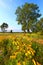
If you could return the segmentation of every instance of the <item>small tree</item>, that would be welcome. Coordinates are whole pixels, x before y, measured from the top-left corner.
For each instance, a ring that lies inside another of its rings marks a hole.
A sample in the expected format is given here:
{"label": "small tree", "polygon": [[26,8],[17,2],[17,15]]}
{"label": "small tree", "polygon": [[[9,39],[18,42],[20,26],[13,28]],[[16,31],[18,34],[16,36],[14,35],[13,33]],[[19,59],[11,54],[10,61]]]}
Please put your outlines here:
{"label": "small tree", "polygon": [[10,30],[11,34],[13,31],[14,30]]}
{"label": "small tree", "polygon": [[7,27],[8,29],[8,24],[7,23],[3,23],[1,26],[2,33],[3,32],[7,31],[6,30]]}

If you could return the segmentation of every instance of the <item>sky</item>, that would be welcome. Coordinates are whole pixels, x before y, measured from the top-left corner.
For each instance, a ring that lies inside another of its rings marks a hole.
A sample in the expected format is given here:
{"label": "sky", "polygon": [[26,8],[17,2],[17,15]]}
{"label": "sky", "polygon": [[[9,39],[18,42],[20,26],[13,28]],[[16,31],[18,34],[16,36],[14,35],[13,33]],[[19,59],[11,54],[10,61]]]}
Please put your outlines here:
{"label": "sky", "polygon": [[20,24],[19,26],[16,20],[16,16],[15,13],[18,6],[21,6],[27,2],[28,3],[33,3],[38,5],[39,7],[40,12],[42,15],[43,18],[43,0],[0,0],[0,25],[4,22],[8,24],[9,25],[8,30],[8,31],[12,29],[14,32],[21,32],[22,31],[21,28],[22,28]]}

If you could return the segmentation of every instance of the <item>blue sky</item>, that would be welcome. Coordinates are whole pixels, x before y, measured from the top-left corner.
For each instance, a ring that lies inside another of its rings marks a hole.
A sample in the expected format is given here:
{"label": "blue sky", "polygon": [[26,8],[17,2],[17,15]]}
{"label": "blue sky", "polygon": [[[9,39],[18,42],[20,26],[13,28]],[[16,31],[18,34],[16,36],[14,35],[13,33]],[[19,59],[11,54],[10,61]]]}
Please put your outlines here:
{"label": "blue sky", "polygon": [[38,5],[39,7],[40,12],[42,15],[43,18],[43,0],[0,0],[0,26],[3,22],[7,22],[9,26],[8,30],[12,30],[11,29],[15,31],[16,32],[20,31],[19,32],[21,31],[21,25],[19,25],[17,24],[15,12],[18,6],[22,6],[22,5],[26,3],[24,2],[33,3],[34,3]]}

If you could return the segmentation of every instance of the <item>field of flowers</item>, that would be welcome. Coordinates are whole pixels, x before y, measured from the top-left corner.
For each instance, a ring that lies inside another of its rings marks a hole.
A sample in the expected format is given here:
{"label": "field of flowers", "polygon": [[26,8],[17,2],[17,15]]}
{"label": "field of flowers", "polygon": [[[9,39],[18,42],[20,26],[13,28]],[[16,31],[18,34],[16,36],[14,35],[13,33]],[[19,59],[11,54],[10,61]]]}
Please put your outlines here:
{"label": "field of flowers", "polygon": [[[4,33],[0,34],[0,65],[43,65],[43,38],[39,39],[38,37],[36,38],[33,37],[37,37],[36,36],[32,37],[34,36],[31,34],[29,34],[25,33],[27,34],[21,33],[17,33],[13,34],[15,33],[11,34],[10,33],[8,34],[9,33],[2,34]],[[40,42],[40,40],[41,40],[41,41]],[[41,45],[41,43],[42,43],[42,44]]]}

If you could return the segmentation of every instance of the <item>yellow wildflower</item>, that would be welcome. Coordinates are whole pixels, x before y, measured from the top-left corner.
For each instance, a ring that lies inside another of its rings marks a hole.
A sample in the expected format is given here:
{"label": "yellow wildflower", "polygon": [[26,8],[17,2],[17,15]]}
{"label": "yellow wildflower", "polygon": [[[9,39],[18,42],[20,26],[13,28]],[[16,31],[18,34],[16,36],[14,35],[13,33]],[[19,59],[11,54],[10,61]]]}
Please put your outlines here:
{"label": "yellow wildflower", "polygon": [[17,65],[21,65],[20,61],[19,63],[18,61]]}
{"label": "yellow wildflower", "polygon": [[23,65],[25,65],[25,61],[23,61]]}
{"label": "yellow wildflower", "polygon": [[16,56],[10,56],[10,59],[12,59],[16,58]]}
{"label": "yellow wildflower", "polygon": [[37,65],[40,65],[42,64],[39,64],[37,61]]}
{"label": "yellow wildflower", "polygon": [[28,56],[28,53],[25,53],[26,56]]}
{"label": "yellow wildflower", "polygon": [[26,52],[29,54],[31,54],[31,52],[29,51]]}
{"label": "yellow wildflower", "polygon": [[36,63],[34,59],[32,59],[32,60],[34,64],[35,65],[36,65]]}

